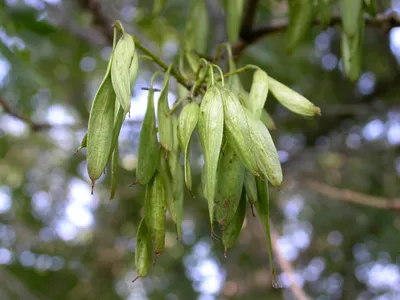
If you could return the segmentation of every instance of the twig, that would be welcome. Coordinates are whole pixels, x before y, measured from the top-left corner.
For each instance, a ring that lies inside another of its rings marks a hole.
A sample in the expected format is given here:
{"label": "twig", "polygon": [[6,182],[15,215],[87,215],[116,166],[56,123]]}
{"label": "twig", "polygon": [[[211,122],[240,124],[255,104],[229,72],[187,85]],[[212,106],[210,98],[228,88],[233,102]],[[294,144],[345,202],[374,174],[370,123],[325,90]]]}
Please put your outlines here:
{"label": "twig", "polygon": [[[240,39],[233,47],[233,49],[235,56],[239,56],[242,51],[248,46],[254,43],[261,38],[268,35],[282,32],[286,30],[289,24],[289,19],[280,19],[261,26],[250,31],[245,31],[241,34]],[[387,31],[394,27],[400,26],[400,16],[393,12],[389,14],[379,14],[374,18],[366,18],[365,21],[367,26],[385,29]],[[329,25],[330,27],[335,26],[341,22],[340,16],[333,16]],[[313,25],[319,25],[321,20],[317,19],[313,21]]]}
{"label": "twig", "polygon": [[374,196],[369,195],[347,189],[341,189],[333,187],[329,185],[312,180],[306,180],[306,186],[310,189],[320,194],[328,197],[335,200],[345,201],[373,207],[383,209],[387,209],[400,210],[400,198],[396,198],[390,199],[382,197]]}
{"label": "twig", "polygon": [[286,259],[279,249],[277,245],[278,240],[279,236],[272,222],[270,222],[271,230],[271,234],[272,246],[274,254],[282,271],[285,273],[290,283],[289,289],[290,289],[297,300],[308,300],[310,299],[306,294],[300,285],[299,285],[294,276],[294,269],[290,262]]}
{"label": "twig", "polygon": [[23,115],[16,111],[1,97],[0,98],[0,106],[2,106],[5,112],[14,117],[26,123],[35,131],[45,130],[50,128],[53,126],[47,123],[37,123],[33,121],[29,118]]}

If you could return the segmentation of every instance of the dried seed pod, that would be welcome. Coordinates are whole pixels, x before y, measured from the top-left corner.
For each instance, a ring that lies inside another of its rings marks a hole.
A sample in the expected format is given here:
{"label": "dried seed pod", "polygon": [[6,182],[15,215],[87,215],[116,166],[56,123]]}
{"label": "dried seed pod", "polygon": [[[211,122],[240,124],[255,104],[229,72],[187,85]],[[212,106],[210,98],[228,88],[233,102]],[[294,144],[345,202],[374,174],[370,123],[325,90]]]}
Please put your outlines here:
{"label": "dried seed pod", "polygon": [[178,120],[178,138],[181,150],[183,151],[184,157],[184,169],[185,183],[190,192],[192,188],[192,182],[190,164],[189,157],[190,153],[189,148],[191,137],[194,130],[197,125],[199,116],[199,105],[193,101],[183,107],[180,113]]}
{"label": "dried seed pod", "polygon": [[246,171],[245,174],[244,181],[244,185],[249,203],[253,205],[257,203],[258,199],[257,198],[257,190],[255,178],[250,172]]}
{"label": "dried seed pod", "polygon": [[110,71],[112,65],[113,57],[112,55],[107,69],[106,74],[94,98],[89,117],[87,137],[87,168],[89,176],[92,182],[92,193],[95,182],[102,174],[109,160],[111,153],[114,125],[115,95],[111,80]]}
{"label": "dried seed pod", "polygon": [[232,247],[237,240],[243,227],[243,223],[245,218],[246,210],[246,193],[245,188],[242,187],[241,195],[239,205],[232,219],[232,221],[227,224],[223,229],[222,241],[225,249],[225,254],[227,251],[227,249]]}
{"label": "dried seed pod", "polygon": [[291,111],[300,115],[309,116],[320,115],[320,108],[316,106],[303,96],[271,77],[269,77],[269,87],[271,92],[280,103],[284,106]]}
{"label": "dried seed pod", "polygon": [[128,34],[124,33],[119,40],[114,50],[114,56],[113,63],[111,67],[111,78],[113,87],[118,100],[125,112],[129,112],[130,108],[131,82],[132,78],[136,76],[131,75],[131,70],[136,68],[134,59],[135,51],[135,45],[132,37]]}
{"label": "dried seed pod", "polygon": [[117,187],[118,166],[119,153],[119,149],[118,144],[117,144],[113,152],[111,163],[111,185],[110,200],[112,200],[114,199]]}
{"label": "dried seed pod", "polygon": [[265,101],[266,101],[269,89],[269,78],[266,72],[258,68],[253,75],[253,79],[248,100],[248,107],[257,120],[260,118],[262,113],[264,110]]}
{"label": "dried seed pod", "polygon": [[223,154],[220,155],[217,173],[217,180],[216,209],[216,218],[219,223],[223,225],[230,223],[235,215],[240,201],[243,186],[245,169],[243,164],[233,148],[229,145],[229,141],[224,148]]}
{"label": "dried seed pod", "polygon": [[259,172],[261,179],[267,179],[275,186],[279,186],[281,183],[283,178],[282,171],[277,151],[271,136],[268,130],[261,120],[255,119],[246,109],[250,131],[249,131],[252,142],[253,148],[257,162]]}
{"label": "dried seed pod", "polygon": [[166,191],[161,173],[157,172],[151,181],[147,184],[146,191],[144,209],[146,222],[151,235],[152,239],[155,243],[155,253],[158,255],[164,251],[165,247],[166,221],[166,211],[167,207],[166,200]]}
{"label": "dried seed pod", "polygon": [[271,271],[272,273],[273,281],[275,281],[275,268],[273,262],[273,255],[270,224],[269,214],[270,210],[269,209],[269,195],[268,182],[264,182],[257,178],[256,179],[258,201],[255,205],[258,212],[259,218],[264,228],[266,234],[268,247],[269,258]]}
{"label": "dried seed pod", "polygon": [[224,112],[220,89],[215,86],[210,86],[204,96],[200,106],[200,113],[198,123],[198,130],[201,144],[204,156],[204,193],[205,197],[208,201],[211,226],[213,226],[213,220],[214,202],[217,177],[217,169],[219,156],[222,142],[224,119]]}
{"label": "dried seed pod", "polygon": [[136,238],[135,259],[135,265],[137,274],[137,278],[141,278],[145,277],[148,273],[151,261],[152,255],[152,244],[151,237],[144,217],[140,223],[138,229]]}
{"label": "dried seed pod", "polygon": [[166,153],[172,149],[173,145],[172,119],[168,102],[168,86],[171,68],[172,68],[172,64],[165,74],[163,86],[159,99],[158,104],[157,110],[158,124],[158,130],[159,134],[160,142]]}
{"label": "dried seed pod", "polygon": [[256,158],[253,152],[252,141],[249,135],[250,130],[245,112],[237,97],[232,92],[226,88],[220,88],[224,111],[224,122],[225,134],[228,141],[234,149],[247,169],[255,176],[260,176],[258,169]]}
{"label": "dried seed pod", "polygon": [[159,161],[158,157],[160,152],[158,144],[156,124],[155,110],[154,105],[154,92],[153,88],[154,76],[150,86],[147,102],[147,107],[139,137],[138,150],[136,172],[136,181],[141,184],[146,184],[150,181],[154,174],[158,165]]}

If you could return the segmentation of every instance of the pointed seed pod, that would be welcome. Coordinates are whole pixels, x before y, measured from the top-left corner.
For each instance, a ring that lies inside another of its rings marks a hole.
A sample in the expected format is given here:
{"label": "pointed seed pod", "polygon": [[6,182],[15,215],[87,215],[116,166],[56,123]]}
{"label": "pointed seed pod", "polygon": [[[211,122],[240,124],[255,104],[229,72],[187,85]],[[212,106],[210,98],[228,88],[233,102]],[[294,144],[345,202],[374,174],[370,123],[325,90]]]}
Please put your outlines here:
{"label": "pointed seed pod", "polygon": [[288,109],[293,112],[300,115],[308,116],[321,115],[320,108],[316,106],[303,96],[271,77],[269,77],[269,87],[271,92],[280,103]]}
{"label": "pointed seed pod", "polygon": [[110,70],[112,65],[113,57],[112,55],[107,69],[106,74],[94,98],[89,117],[87,137],[87,151],[86,155],[87,159],[87,168],[89,176],[92,182],[92,193],[95,182],[102,174],[109,160],[112,144],[114,125],[115,95],[111,81]]}
{"label": "pointed seed pod", "polygon": [[216,209],[216,218],[219,223],[223,225],[228,224],[231,222],[238,208],[242,192],[243,186],[245,169],[243,164],[233,148],[229,145],[229,141],[220,156],[217,173],[217,180]]}
{"label": "pointed seed pod", "polygon": [[138,229],[136,238],[135,259],[135,265],[137,274],[137,278],[141,278],[145,277],[148,273],[151,262],[152,254],[152,244],[151,237],[144,217],[140,223]]}
{"label": "pointed seed pod", "polygon": [[215,189],[216,189],[217,173],[218,160],[220,152],[222,141],[224,121],[224,111],[220,89],[215,86],[210,86],[204,96],[200,106],[200,113],[198,123],[198,130],[205,163],[204,164],[204,192],[205,197],[208,201],[211,226],[213,225]]}
{"label": "pointed seed pod", "polygon": [[250,136],[253,142],[253,148],[257,162],[258,167],[261,179],[267,179],[275,186],[279,186],[281,183],[283,178],[282,171],[277,151],[271,136],[268,130],[261,120],[256,120],[248,111],[247,115],[250,128]]}
{"label": "pointed seed pod", "polygon": [[159,161],[158,157],[160,152],[158,144],[156,124],[155,110],[154,103],[154,95],[153,84],[155,77],[153,77],[150,87],[148,95],[146,112],[144,118],[142,125],[141,131],[139,137],[138,150],[136,172],[136,181],[141,184],[146,184],[150,181],[154,174],[158,165]]}
{"label": "pointed seed pod", "polygon": [[157,172],[152,180],[147,184],[146,191],[144,209],[145,217],[148,228],[152,239],[155,243],[155,253],[159,255],[164,252],[165,246],[166,222],[166,211],[167,207],[166,202],[166,191],[161,173]]}
{"label": "pointed seed pod", "polygon": [[114,50],[114,59],[113,63],[111,67],[111,76],[112,84],[116,94],[117,98],[125,112],[129,112],[130,108],[131,80],[134,77],[131,73],[131,68],[135,69],[134,58],[135,50],[135,46],[134,42],[132,38],[129,34],[124,33],[119,40]]}
{"label": "pointed seed pod", "polygon": [[267,97],[269,89],[269,78],[266,72],[258,68],[253,75],[253,80],[250,91],[248,99],[248,105],[249,109],[257,120],[261,117],[262,111],[264,111],[264,107]]}
{"label": "pointed seed pod", "polygon": [[172,68],[172,64],[165,74],[164,81],[161,93],[159,99],[157,109],[158,125],[158,129],[160,141],[161,145],[167,153],[172,150],[173,144],[172,120],[172,118],[168,102],[168,86],[171,68]]}
{"label": "pointed seed pod", "polygon": [[250,130],[245,112],[237,97],[231,91],[223,87],[219,89],[221,92],[224,111],[224,122],[225,134],[228,141],[234,149],[245,166],[250,172],[256,176],[259,176],[256,158],[254,155],[252,145],[252,141],[249,135]]}
{"label": "pointed seed pod", "polygon": [[228,223],[223,229],[222,239],[223,245],[225,249],[225,254],[226,256],[227,249],[232,247],[234,245],[238,238],[242,229],[245,217],[246,211],[246,193],[244,188],[242,187],[240,202],[231,222]]}
{"label": "pointed seed pod", "polygon": [[178,138],[181,150],[184,155],[184,169],[185,183],[190,192],[192,188],[192,182],[190,164],[189,156],[190,154],[189,147],[192,134],[194,130],[197,125],[199,117],[199,106],[196,102],[192,101],[192,102],[184,106],[181,111],[178,120]]}
{"label": "pointed seed pod", "polygon": [[267,239],[270,267],[271,268],[272,276],[273,281],[276,281],[275,276],[275,269],[273,261],[273,255],[271,235],[270,220],[269,195],[268,182],[264,182],[257,178],[256,179],[258,201],[256,205],[255,205],[258,212],[259,217],[260,221],[264,228]]}

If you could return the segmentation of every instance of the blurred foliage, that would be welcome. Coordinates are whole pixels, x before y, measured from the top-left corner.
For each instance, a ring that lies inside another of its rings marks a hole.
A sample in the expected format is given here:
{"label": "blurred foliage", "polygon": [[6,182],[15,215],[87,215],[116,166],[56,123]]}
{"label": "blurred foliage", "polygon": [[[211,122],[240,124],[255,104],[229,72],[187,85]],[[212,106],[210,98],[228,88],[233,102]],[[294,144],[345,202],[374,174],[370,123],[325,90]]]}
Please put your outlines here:
{"label": "blurred foliage", "polygon": [[[173,61],[179,47],[178,42],[183,36],[191,1],[169,0],[158,14],[153,14],[153,1],[83,1],[36,1],[9,0],[0,2],[0,99],[33,124],[24,122],[3,111],[0,115],[0,282],[0,299],[267,299],[293,299],[287,276],[279,271],[283,289],[272,289],[264,233],[249,211],[239,242],[224,259],[221,241],[210,237],[206,200],[186,194],[182,244],[177,243],[173,223],[169,220],[165,252],[152,267],[148,277],[131,283],[135,277],[134,266],[135,234],[143,212],[144,188],[133,185],[137,140],[147,92],[140,88],[148,86],[151,75],[159,67],[143,59],[132,102],[131,118],[126,119],[120,138],[120,176],[116,200],[108,201],[109,173],[102,177],[92,197],[83,153],[74,154],[85,132],[88,114],[95,91],[102,78],[111,49],[107,31],[114,20],[121,19],[128,32],[134,34],[167,62]],[[322,118],[308,119],[291,114],[270,97],[265,106],[278,127],[272,134],[280,153],[284,169],[284,183],[281,190],[272,190],[272,221],[280,235],[276,243],[282,254],[293,265],[295,278],[312,299],[400,299],[399,242],[400,219],[394,209],[381,209],[332,200],[310,188],[307,181],[317,180],[335,187],[387,198],[400,196],[400,92],[399,83],[400,29],[392,28],[388,33],[381,29],[366,27],[363,47],[362,74],[354,84],[343,77],[340,56],[340,34],[337,26],[328,28],[314,25],[291,56],[285,52],[285,32],[278,32],[258,40],[243,51],[237,65],[257,64],[275,78],[299,91],[322,109]],[[287,1],[260,1],[255,21],[259,25],[287,16]],[[214,54],[216,44],[221,9],[210,15],[208,57]],[[198,137],[195,137],[193,155],[199,162],[193,169],[195,195],[200,195],[200,158]],[[377,1],[379,13],[398,8],[395,1]],[[252,77],[242,73],[241,80],[248,89]],[[52,127],[35,130],[33,123],[49,123]],[[206,1],[210,9],[220,2]],[[176,87],[171,90],[171,99],[176,97]]]}

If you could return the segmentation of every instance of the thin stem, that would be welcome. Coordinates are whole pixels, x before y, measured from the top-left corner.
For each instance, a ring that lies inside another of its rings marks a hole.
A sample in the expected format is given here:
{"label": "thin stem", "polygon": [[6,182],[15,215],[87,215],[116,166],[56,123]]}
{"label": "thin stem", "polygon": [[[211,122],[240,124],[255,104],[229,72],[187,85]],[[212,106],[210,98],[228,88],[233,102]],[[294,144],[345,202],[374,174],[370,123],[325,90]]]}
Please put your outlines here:
{"label": "thin stem", "polygon": [[113,29],[113,49],[115,49],[116,43],[117,30],[115,26]]}
{"label": "thin stem", "polygon": [[183,98],[181,98],[176,101],[170,111],[170,115],[172,115],[179,107],[184,101],[186,101],[187,98],[185,97]]}
{"label": "thin stem", "polygon": [[213,67],[210,65],[209,64],[209,68],[208,70],[211,80],[212,85],[213,85],[215,84],[214,77]]}
{"label": "thin stem", "polygon": [[[166,71],[169,67],[166,63],[161,60],[158,56],[153,53],[143,45],[140,42],[135,36],[132,36],[133,39],[135,43],[135,46],[139,49],[144,53],[153,59],[153,61]],[[189,90],[190,90],[192,86],[188,80],[182,76],[182,74],[174,68],[171,69],[171,74],[180,84],[184,86]]]}
{"label": "thin stem", "polygon": [[214,64],[211,65],[216,68],[219,72],[221,77],[222,85],[223,87],[224,85],[224,75],[222,70],[218,65]]}
{"label": "thin stem", "polygon": [[209,69],[210,68],[210,64],[207,63],[207,68],[205,72],[201,78],[195,82],[192,88],[190,95],[191,98],[193,98],[196,93],[197,89],[202,85],[205,80],[206,77]]}
{"label": "thin stem", "polygon": [[115,23],[114,21],[113,27],[115,28],[123,34],[125,33],[125,32],[124,28],[122,24],[118,19]]}
{"label": "thin stem", "polygon": [[138,57],[142,59],[149,60],[150,61],[154,61],[153,58],[147,55],[139,55]]}
{"label": "thin stem", "polygon": [[247,65],[243,67],[231,72],[225,73],[224,76],[225,78],[230,76],[238,74],[242,72],[244,72],[250,70],[254,70],[258,69],[258,67],[254,65]]}

